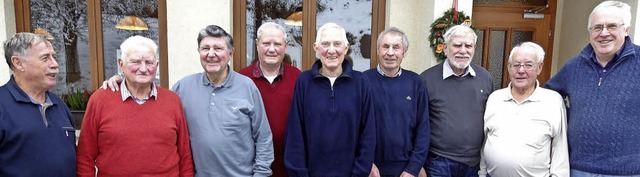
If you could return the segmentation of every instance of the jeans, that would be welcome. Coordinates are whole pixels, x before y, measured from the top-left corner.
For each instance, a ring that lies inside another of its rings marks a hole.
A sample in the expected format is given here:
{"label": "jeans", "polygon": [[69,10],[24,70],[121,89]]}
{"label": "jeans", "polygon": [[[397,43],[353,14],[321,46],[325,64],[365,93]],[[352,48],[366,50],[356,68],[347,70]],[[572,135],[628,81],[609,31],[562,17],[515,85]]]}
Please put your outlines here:
{"label": "jeans", "polygon": [[457,162],[435,154],[430,152],[428,155],[426,164],[427,166],[425,168],[429,177],[478,177],[479,163],[473,166],[469,166],[463,163]]}
{"label": "jeans", "polygon": [[570,176],[573,177],[640,177],[640,175],[622,176],[609,175],[597,174],[583,171],[572,169],[570,171]]}

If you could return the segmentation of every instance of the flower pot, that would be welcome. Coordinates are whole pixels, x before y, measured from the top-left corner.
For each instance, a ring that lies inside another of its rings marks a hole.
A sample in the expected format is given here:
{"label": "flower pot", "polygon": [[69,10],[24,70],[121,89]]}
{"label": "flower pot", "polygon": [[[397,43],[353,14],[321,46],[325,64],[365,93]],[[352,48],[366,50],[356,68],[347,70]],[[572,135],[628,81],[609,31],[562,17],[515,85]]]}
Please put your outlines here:
{"label": "flower pot", "polygon": [[84,110],[71,110],[72,115],[74,120],[74,128],[78,130],[82,129],[81,128],[82,123],[85,112]]}

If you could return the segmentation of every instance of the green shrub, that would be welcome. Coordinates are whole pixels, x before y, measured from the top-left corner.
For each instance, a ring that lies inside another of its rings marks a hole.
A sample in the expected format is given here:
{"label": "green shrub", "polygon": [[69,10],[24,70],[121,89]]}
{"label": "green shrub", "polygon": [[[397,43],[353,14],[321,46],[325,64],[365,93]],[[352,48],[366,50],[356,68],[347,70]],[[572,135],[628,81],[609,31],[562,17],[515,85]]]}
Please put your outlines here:
{"label": "green shrub", "polygon": [[88,103],[89,98],[91,94],[90,92],[85,89],[83,89],[71,88],[67,95],[65,97],[65,101],[70,110],[85,110]]}

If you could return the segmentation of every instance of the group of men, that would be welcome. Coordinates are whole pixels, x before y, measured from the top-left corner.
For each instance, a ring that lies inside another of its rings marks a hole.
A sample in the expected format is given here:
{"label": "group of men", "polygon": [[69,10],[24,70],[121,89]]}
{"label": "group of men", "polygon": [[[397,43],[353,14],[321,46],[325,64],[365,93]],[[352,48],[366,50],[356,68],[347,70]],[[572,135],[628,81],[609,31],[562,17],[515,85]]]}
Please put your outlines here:
{"label": "group of men", "polygon": [[55,85],[58,66],[51,43],[41,36],[29,33],[19,33],[4,43],[5,58],[13,73],[9,82],[0,88],[0,176],[158,176],[402,176],[577,176],[640,176],[640,136],[637,132],[640,100],[638,82],[632,82],[640,65],[640,46],[633,44],[629,37],[631,14],[629,5],[615,1],[605,1],[593,9],[589,18],[590,43],[541,88],[536,78],[542,71],[545,52],[537,43],[523,42],[512,49],[506,65],[510,81],[508,87],[494,91],[492,79],[488,71],[472,62],[477,40],[476,34],[468,25],[451,26],[444,35],[444,49],[447,59],[419,74],[400,67],[409,46],[407,36],[399,29],[391,27],[381,33],[377,41],[378,67],[362,72],[355,71],[345,57],[350,47],[345,29],[335,23],[328,23],[319,28],[314,47],[317,59],[310,70],[303,72],[283,62],[287,45],[285,30],[277,23],[267,22],[258,28],[256,43],[258,59],[238,73],[227,65],[233,53],[233,39],[225,30],[213,24],[199,31],[197,42],[203,72],[187,76],[173,85],[172,92],[154,85],[157,46],[149,39],[137,36],[128,39],[120,46],[123,52],[117,63],[125,76],[115,77],[104,83],[113,91],[99,90],[91,98],[82,128],[76,154],[73,124],[69,110],[59,98],[48,90]]}

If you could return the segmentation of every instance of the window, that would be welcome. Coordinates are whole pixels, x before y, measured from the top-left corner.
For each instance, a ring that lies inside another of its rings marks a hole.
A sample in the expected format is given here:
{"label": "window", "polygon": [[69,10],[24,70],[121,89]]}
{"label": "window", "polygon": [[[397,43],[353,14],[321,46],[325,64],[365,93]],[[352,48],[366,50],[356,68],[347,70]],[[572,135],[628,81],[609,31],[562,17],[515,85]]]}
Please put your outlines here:
{"label": "window", "polygon": [[[288,47],[287,52],[291,57],[293,65],[303,70],[310,69],[315,59],[315,52],[313,48],[317,28],[328,22],[334,22],[345,28],[350,45],[349,57],[354,60],[354,69],[362,71],[377,66],[376,47],[375,39],[380,32],[384,30],[385,10],[386,1],[370,0],[353,1],[349,0],[312,0],[308,1],[296,0],[281,1],[273,0],[248,0],[234,3],[233,35],[236,42],[234,58],[234,70],[239,70],[249,65],[256,57],[255,40],[257,28],[264,22],[271,21],[281,24],[287,32]],[[293,25],[285,23],[286,18],[302,11],[302,26]]]}
{"label": "window", "polygon": [[[160,64],[158,81],[162,87],[168,88],[166,37],[166,0],[139,0],[135,1],[127,0],[80,0],[60,1],[38,0],[15,0],[17,32],[32,32],[36,31],[48,33],[53,37],[51,41],[56,51],[60,66],[60,75],[57,85],[51,90],[60,95],[65,95],[72,89],[79,89],[96,90],[102,83],[106,79],[117,73],[117,62],[119,45],[125,39],[134,35],[139,35],[147,37],[155,41],[159,47],[158,51]],[[147,25],[148,30],[135,30],[117,29],[116,24],[128,16],[135,17]]]}

